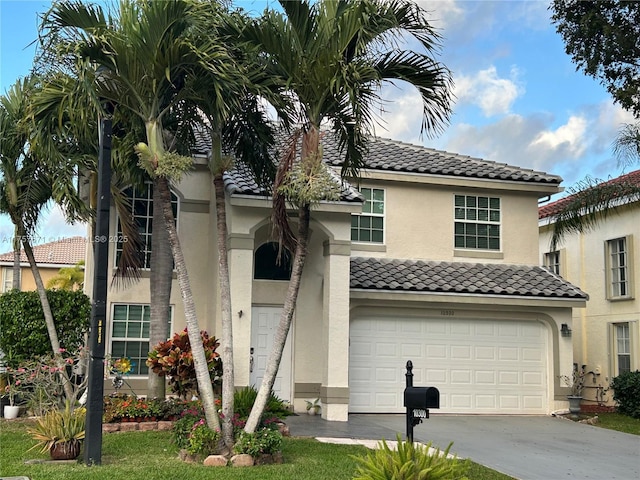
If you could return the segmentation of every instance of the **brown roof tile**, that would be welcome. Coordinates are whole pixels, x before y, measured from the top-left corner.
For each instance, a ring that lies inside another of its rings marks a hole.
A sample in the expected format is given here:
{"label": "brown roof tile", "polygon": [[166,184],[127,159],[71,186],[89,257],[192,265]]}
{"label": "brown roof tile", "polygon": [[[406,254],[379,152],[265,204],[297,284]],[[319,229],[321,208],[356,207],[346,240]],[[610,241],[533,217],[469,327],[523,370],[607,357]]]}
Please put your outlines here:
{"label": "brown roof tile", "polygon": [[[47,243],[33,246],[34,255],[37,264],[70,265],[74,265],[80,261],[85,259],[86,243],[86,238],[81,236],[76,236],[61,239],[57,241]],[[0,254],[0,262],[13,262],[13,252]],[[26,255],[22,249],[21,251],[20,262],[28,262]]]}

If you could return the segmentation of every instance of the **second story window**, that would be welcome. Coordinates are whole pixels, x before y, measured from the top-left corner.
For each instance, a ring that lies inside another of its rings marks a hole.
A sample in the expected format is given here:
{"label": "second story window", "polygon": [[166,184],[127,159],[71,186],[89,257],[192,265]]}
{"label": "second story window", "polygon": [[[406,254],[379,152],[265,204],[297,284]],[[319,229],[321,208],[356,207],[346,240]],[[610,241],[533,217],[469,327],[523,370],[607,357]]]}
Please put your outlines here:
{"label": "second story window", "polygon": [[554,251],[550,252],[544,254],[544,265],[547,269],[556,274],[560,275],[560,251]]}
{"label": "second story window", "polygon": [[364,187],[359,189],[360,193],[364,196],[365,200],[361,214],[354,214],[351,218],[351,240],[355,242],[364,242],[380,244],[384,244],[384,235],[385,193],[384,189],[372,188],[366,188]]}
{"label": "second story window", "polygon": [[630,257],[630,249],[629,251],[631,237],[622,237],[606,241],[606,255],[607,293],[607,298],[611,299],[628,298],[632,297],[631,279],[632,280],[630,268],[632,264]]}
{"label": "second story window", "polygon": [[454,244],[455,248],[469,249],[500,250],[500,237],[501,205],[500,198],[483,196],[455,195],[454,202]]}
{"label": "second story window", "polygon": [[[141,247],[139,253],[141,257],[141,268],[149,269],[151,264],[151,256],[153,225],[153,191],[151,183],[147,183],[145,188],[141,190],[133,187],[129,187],[122,191],[124,195],[130,203],[130,211],[141,241]],[[122,253],[124,236],[120,219],[118,219],[117,226],[116,265]],[[171,198],[174,217],[177,223],[178,201],[177,196],[171,191]]]}

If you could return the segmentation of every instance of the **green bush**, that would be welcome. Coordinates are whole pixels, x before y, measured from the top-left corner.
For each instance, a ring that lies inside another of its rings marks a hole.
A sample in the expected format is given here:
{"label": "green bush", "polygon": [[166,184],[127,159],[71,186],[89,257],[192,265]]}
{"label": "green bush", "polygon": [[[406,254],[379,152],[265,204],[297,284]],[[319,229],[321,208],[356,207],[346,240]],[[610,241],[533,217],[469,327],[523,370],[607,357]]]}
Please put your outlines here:
{"label": "green bush", "polygon": [[[14,290],[0,295],[0,350],[6,352],[11,351],[13,356],[24,360],[29,359],[35,359],[51,352],[50,342],[39,297],[36,291],[23,292]],[[89,327],[91,311],[90,299],[80,291],[47,290],[47,295],[51,308],[61,347],[69,351],[75,351],[84,344],[84,336]]]}
{"label": "green bush", "polygon": [[188,437],[188,441],[187,450],[189,454],[199,456],[207,456],[215,453],[220,436],[220,432],[210,429],[207,425],[205,420],[202,419],[194,423]]}
{"label": "green bush", "polygon": [[353,480],[431,480],[442,479],[453,480],[457,479],[461,480],[468,479],[465,475],[469,467],[469,460],[461,461],[456,457],[448,458],[449,451],[452,445],[451,443],[443,453],[437,448],[434,453],[429,453],[430,443],[425,446],[402,441],[398,434],[397,439],[398,443],[397,450],[392,450],[384,440],[380,442],[377,449],[369,451],[365,457],[352,457],[359,463]]}
{"label": "green bush", "polygon": [[282,444],[282,436],[279,431],[268,428],[264,428],[253,433],[240,432],[236,440],[234,447],[234,452],[241,454],[248,454],[254,457],[264,454],[272,454],[281,450]]}
{"label": "green bush", "polygon": [[614,391],[613,398],[618,404],[617,408],[618,412],[631,417],[640,419],[640,369],[632,372],[626,372],[612,379],[611,387]]}
{"label": "green bush", "polygon": [[[236,415],[242,420],[246,420],[257,397],[257,388],[250,386],[236,390],[234,394],[234,410]],[[285,402],[279,398],[272,392],[268,400],[263,416],[263,420],[274,417],[281,419],[291,414]]]}

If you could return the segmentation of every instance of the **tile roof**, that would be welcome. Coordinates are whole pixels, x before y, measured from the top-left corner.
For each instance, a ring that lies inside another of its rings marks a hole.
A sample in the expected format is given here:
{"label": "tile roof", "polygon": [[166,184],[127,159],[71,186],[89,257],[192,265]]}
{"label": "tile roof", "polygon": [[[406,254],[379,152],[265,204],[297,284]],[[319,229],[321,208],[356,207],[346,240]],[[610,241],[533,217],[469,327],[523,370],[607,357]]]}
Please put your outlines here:
{"label": "tile roof", "polygon": [[[555,216],[557,214],[577,196],[575,195],[570,195],[555,201],[539,207],[538,214],[539,219]],[[623,185],[628,184],[636,187],[640,187],[640,169],[626,174],[625,174],[607,181],[599,183],[598,185]]]}
{"label": "tile roof", "polygon": [[556,298],[567,299],[588,300],[588,294],[543,267],[518,265],[423,261],[354,257],[351,261],[351,272],[350,289],[415,292],[471,294],[509,296],[520,296],[551,299]]}
{"label": "tile roof", "polygon": [[[57,241],[47,243],[33,246],[34,255],[37,264],[49,264],[65,266],[67,265],[71,266],[85,259],[86,243],[86,238],[81,236],[76,236],[61,239]],[[0,262],[13,262],[13,252],[0,254]],[[28,262],[26,255],[22,249],[21,251],[20,262]]]}
{"label": "tile roof", "polygon": [[[510,165],[433,149],[375,136],[369,137],[368,152],[366,156],[367,169],[382,171],[411,173],[521,182],[537,184],[558,185],[562,182],[562,178],[558,176]],[[264,195],[264,191],[259,190],[246,171],[239,171],[226,179],[228,191],[257,195]],[[334,168],[342,166],[343,156],[340,152],[337,139],[332,131],[323,131],[323,159]],[[196,132],[196,146],[193,153],[207,153],[210,148],[210,140],[207,133],[204,129]],[[286,140],[286,135],[280,133],[278,140],[282,145]]]}
{"label": "tile roof", "polygon": [[[370,137],[369,148],[366,158],[367,169],[376,170],[473,178],[524,182],[542,184],[561,184],[562,177],[541,172],[463,155],[433,149],[379,137]],[[325,141],[323,154],[326,161],[333,166],[342,166],[342,160],[335,137],[328,135]]]}

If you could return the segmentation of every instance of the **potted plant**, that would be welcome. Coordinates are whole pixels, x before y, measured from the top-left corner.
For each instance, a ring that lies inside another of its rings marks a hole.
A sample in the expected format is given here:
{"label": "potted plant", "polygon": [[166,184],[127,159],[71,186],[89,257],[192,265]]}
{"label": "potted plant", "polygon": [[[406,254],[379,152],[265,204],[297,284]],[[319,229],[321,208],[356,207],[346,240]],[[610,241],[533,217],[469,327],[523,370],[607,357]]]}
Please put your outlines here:
{"label": "potted plant", "polygon": [[6,372],[4,375],[4,381],[5,385],[3,393],[8,400],[9,404],[4,406],[3,413],[5,419],[14,419],[19,416],[20,406],[16,405],[16,401],[20,394],[22,386],[20,378],[18,376],[19,371],[6,366]]}
{"label": "potted plant", "polygon": [[311,401],[307,400],[306,403],[306,409],[308,414],[311,415],[315,415],[320,412],[321,407],[319,398],[315,398],[317,399]]}
{"label": "potted plant", "polygon": [[569,409],[570,413],[575,414],[580,413],[581,408],[582,394],[584,386],[584,379],[586,368],[586,364],[579,367],[577,363],[573,363],[573,369],[572,376],[570,377],[566,375],[560,376],[563,383],[571,389],[571,394],[567,396],[569,403]]}
{"label": "potted plant", "polygon": [[71,403],[67,401],[63,410],[54,409],[37,419],[35,426],[26,430],[37,443],[29,450],[40,447],[42,453],[49,451],[52,460],[74,459],[77,458],[80,452],[81,444],[84,439],[85,433],[85,420],[86,412],[85,408],[79,408],[75,409],[71,407]]}

